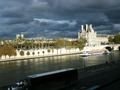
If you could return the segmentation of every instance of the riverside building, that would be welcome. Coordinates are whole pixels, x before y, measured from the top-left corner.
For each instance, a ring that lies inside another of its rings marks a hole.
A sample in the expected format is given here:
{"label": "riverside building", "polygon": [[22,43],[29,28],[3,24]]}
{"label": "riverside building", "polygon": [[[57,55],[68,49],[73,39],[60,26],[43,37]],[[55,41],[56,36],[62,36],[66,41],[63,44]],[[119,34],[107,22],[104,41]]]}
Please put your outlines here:
{"label": "riverside building", "polygon": [[96,33],[92,27],[92,24],[88,25],[87,23],[84,27],[84,25],[81,25],[81,30],[82,31],[78,32],[78,39],[81,37],[86,39],[87,41],[86,46],[93,46],[100,45],[104,43],[108,43],[108,36],[104,35],[102,36],[98,36],[98,34]]}

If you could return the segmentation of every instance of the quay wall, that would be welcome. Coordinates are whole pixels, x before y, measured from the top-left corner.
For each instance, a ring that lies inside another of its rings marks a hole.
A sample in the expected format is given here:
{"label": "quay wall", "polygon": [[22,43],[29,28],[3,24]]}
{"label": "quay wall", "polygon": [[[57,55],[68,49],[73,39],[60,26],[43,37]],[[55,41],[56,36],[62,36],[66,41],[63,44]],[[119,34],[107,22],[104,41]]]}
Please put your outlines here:
{"label": "quay wall", "polygon": [[[48,52],[48,49],[36,49],[32,50],[34,49],[28,50],[23,50],[24,51],[24,55],[22,56],[21,57],[20,53],[22,50],[16,50],[17,54],[16,56],[10,56],[12,57],[6,56],[7,57],[3,56],[1,57],[0,61],[5,60],[19,59],[29,58],[42,57],[49,56],[62,55],[66,54],[70,54],[74,53],[72,54],[76,53],[80,53],[82,52],[78,49],[80,48],[72,49],[68,49],[62,48],[60,49],[50,49],[50,52]],[[31,54],[27,55],[27,53],[28,52]],[[33,54],[34,51],[34,56]],[[43,52],[44,50],[44,54]]]}
{"label": "quay wall", "polygon": [[[81,50],[79,48],[73,49],[68,49],[64,48],[58,49],[50,49],[49,53],[48,50],[49,49],[36,49],[26,50],[22,50],[24,51],[24,55],[22,56],[20,55],[20,51],[23,51],[21,50],[16,50],[17,54],[16,56],[12,56],[10,57],[8,56],[4,57],[6,56],[1,56],[0,61],[8,60],[17,59],[33,58],[38,57],[44,57],[49,56],[62,55],[71,54],[80,53],[84,51],[97,51],[95,52],[99,51],[103,51],[106,50],[106,47],[110,46],[108,47],[113,47],[113,46],[109,45],[99,45],[95,46],[87,46],[83,48],[85,49]],[[114,50],[118,50],[118,47],[120,47],[120,45],[115,45],[117,46],[114,45],[114,49]],[[28,52],[31,54],[27,55],[27,53]],[[33,54],[34,51],[34,56]]]}

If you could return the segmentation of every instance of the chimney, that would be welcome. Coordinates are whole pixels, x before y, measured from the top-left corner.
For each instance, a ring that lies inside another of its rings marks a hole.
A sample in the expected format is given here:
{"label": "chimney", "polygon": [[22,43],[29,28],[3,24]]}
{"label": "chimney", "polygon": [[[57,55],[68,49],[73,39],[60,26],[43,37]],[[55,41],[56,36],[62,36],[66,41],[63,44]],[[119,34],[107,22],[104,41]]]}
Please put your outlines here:
{"label": "chimney", "polygon": [[92,27],[92,24],[90,24],[90,29],[94,29]]}
{"label": "chimney", "polygon": [[82,24],[81,26],[81,30],[83,31],[84,30],[84,26]]}
{"label": "chimney", "polygon": [[88,29],[88,24],[86,24],[86,32]]}

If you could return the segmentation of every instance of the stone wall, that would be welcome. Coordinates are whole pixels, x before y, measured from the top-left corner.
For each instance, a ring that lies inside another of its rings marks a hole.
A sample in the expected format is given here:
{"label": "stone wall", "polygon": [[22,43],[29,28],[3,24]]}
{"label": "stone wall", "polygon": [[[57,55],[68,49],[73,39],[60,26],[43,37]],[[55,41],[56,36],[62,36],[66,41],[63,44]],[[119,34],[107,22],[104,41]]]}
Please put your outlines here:
{"label": "stone wall", "polygon": [[[57,55],[66,54],[75,53],[79,53],[80,52],[79,48],[75,49],[70,49],[70,50],[63,48],[59,49],[50,49],[50,52],[48,52],[48,49],[42,49],[28,50],[22,50],[24,51],[24,55],[22,56],[20,55],[20,51],[23,51],[21,50],[16,50],[17,54],[17,56],[10,56],[12,57],[6,56],[7,57],[3,56],[0,58],[3,59],[3,60],[6,59],[12,59],[12,58],[14,59],[17,58],[15,59],[20,58],[32,57],[30,58],[34,57],[38,57],[47,56]],[[31,55],[27,55],[27,52],[31,53],[29,54]],[[35,53],[33,56],[33,51]],[[44,54],[43,52],[44,50]],[[38,53],[39,51],[39,55]]]}

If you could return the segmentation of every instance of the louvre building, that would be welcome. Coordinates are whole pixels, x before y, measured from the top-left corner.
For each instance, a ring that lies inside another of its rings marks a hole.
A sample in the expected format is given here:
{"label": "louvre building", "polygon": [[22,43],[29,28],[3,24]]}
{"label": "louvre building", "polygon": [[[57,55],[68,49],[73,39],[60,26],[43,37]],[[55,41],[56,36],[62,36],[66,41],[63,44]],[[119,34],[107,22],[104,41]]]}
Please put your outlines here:
{"label": "louvre building", "polygon": [[84,27],[84,25],[81,25],[81,30],[82,31],[78,32],[78,38],[80,38],[81,37],[86,39],[87,41],[86,45],[89,46],[91,46],[100,45],[104,43],[108,43],[108,36],[106,35],[101,35],[103,36],[99,35],[99,37],[92,27],[92,24],[88,25],[87,23]]}

